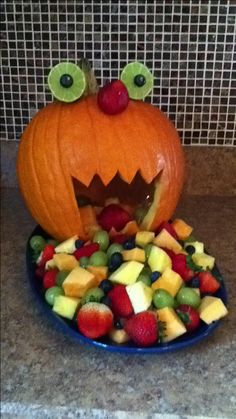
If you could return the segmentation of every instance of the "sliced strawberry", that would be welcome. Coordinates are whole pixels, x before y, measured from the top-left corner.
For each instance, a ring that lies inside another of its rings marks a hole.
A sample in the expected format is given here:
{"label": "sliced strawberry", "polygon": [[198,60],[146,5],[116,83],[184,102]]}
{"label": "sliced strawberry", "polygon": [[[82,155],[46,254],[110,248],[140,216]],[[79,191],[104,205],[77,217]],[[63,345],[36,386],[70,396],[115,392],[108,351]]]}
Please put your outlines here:
{"label": "sliced strawberry", "polygon": [[158,338],[158,327],[157,316],[152,312],[148,311],[144,311],[134,315],[128,319],[125,323],[124,328],[127,333],[133,342],[140,346],[144,347],[152,345],[156,343]]}
{"label": "sliced strawberry", "polygon": [[37,266],[35,271],[35,275],[39,278],[42,279],[46,271],[45,272],[45,267],[43,266]]}
{"label": "sliced strawberry", "polygon": [[200,292],[203,294],[213,294],[220,288],[220,284],[214,276],[208,271],[203,271],[205,272],[200,272],[198,276],[199,276],[200,286]]}
{"label": "sliced strawberry", "polygon": [[100,248],[98,243],[90,243],[92,244],[88,244],[80,248],[75,250],[73,254],[78,261],[81,257],[89,257],[95,252],[99,250],[99,248]]}
{"label": "sliced strawberry", "polygon": [[113,243],[117,243],[122,244],[127,240],[129,236],[128,236],[124,234],[116,234],[118,235],[113,235],[115,236],[111,237],[110,242]]}
{"label": "sliced strawberry", "polygon": [[124,318],[129,316],[133,314],[133,308],[125,286],[123,285],[115,285],[112,290],[108,293],[108,296],[111,301],[111,307],[112,311],[117,318],[124,317]]}
{"label": "sliced strawberry", "polygon": [[43,267],[45,266],[46,262],[53,258],[53,256],[55,252],[55,247],[53,245],[47,244],[44,248],[39,257],[36,263],[37,263],[38,266]]}
{"label": "sliced strawberry", "polygon": [[43,281],[43,285],[44,289],[47,289],[52,287],[56,285],[56,276],[58,272],[58,270],[57,269],[53,269],[48,271],[44,274]]}
{"label": "sliced strawberry", "polygon": [[197,329],[199,327],[200,323],[200,318],[199,314],[197,310],[191,306],[186,304],[182,304],[181,306],[180,304],[176,310],[176,311],[178,315],[185,325],[186,329],[189,331],[193,331]]}
{"label": "sliced strawberry", "polygon": [[180,275],[184,281],[188,281],[194,276],[194,272],[190,269],[187,267],[186,260],[186,256],[182,254],[175,254],[171,256],[170,255],[172,262],[172,269]]}
{"label": "sliced strawberry", "polygon": [[104,207],[100,214],[97,216],[98,222],[101,226],[104,229],[109,232],[112,228],[113,227],[118,231],[122,230],[128,222],[132,220],[132,218],[130,214],[123,208],[120,205],[116,204],[111,204],[105,207]]}
{"label": "sliced strawberry", "polygon": [[158,228],[156,232],[158,234],[163,229],[167,230],[170,235],[177,240],[178,240],[178,236],[176,232],[172,226],[171,223],[167,222],[163,222]]}
{"label": "sliced strawberry", "polygon": [[86,304],[82,306],[77,315],[77,322],[79,331],[85,336],[89,338],[94,339],[99,338],[106,335],[112,329],[113,325],[113,314],[109,307],[104,304],[93,302]]}

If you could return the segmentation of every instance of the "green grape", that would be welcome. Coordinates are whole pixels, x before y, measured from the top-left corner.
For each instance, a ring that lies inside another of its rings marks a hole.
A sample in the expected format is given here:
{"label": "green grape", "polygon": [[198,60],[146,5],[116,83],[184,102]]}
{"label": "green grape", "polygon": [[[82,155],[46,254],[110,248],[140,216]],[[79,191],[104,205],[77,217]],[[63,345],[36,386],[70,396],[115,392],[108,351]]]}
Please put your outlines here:
{"label": "green grape", "polygon": [[83,268],[86,268],[89,264],[89,257],[83,256],[85,257],[81,257],[79,261],[79,265]]}
{"label": "green grape", "polygon": [[36,253],[41,252],[44,248],[46,244],[46,242],[44,238],[42,236],[38,235],[35,235],[31,237],[30,242],[30,246]]}
{"label": "green grape", "polygon": [[57,296],[64,295],[64,292],[62,288],[57,286],[53,286],[55,287],[48,288],[46,292],[45,293],[45,298],[48,304],[52,306],[53,306],[54,302],[54,301]]}
{"label": "green grape", "polygon": [[57,286],[61,287],[64,281],[70,272],[71,271],[59,271],[56,276],[56,282]]}
{"label": "green grape", "polygon": [[108,231],[103,230],[99,230],[101,231],[97,231],[94,235],[93,240],[94,243],[98,243],[101,251],[106,251],[109,245],[109,236],[107,232]]}
{"label": "green grape", "polygon": [[84,295],[81,301],[81,305],[91,302],[100,302],[101,300],[105,295],[101,288],[97,287],[96,287],[89,289]]}
{"label": "green grape", "polygon": [[158,289],[154,291],[153,296],[153,303],[156,308],[159,309],[166,307],[174,307],[175,302],[173,297],[169,292],[164,289]]}
{"label": "green grape", "polygon": [[153,245],[151,244],[147,244],[149,245],[146,245],[144,249],[145,251],[146,260],[148,260],[151,250],[151,249]]}
{"label": "green grape", "polygon": [[124,250],[123,249],[122,245],[117,243],[114,243],[110,245],[107,251],[107,255],[109,260],[113,253],[121,252],[120,253]]}
{"label": "green grape", "polygon": [[89,259],[89,264],[93,266],[106,266],[108,262],[108,257],[106,253],[102,251],[97,251],[92,254]]}
{"label": "green grape", "polygon": [[186,304],[191,306],[195,308],[198,308],[200,304],[201,300],[200,296],[198,295],[194,289],[188,287],[184,287],[180,289],[176,296],[176,299],[179,305],[182,304]]}
{"label": "green grape", "polygon": [[142,281],[145,285],[150,286],[151,286],[152,282],[150,276],[146,274],[141,272],[137,279],[137,281]]}

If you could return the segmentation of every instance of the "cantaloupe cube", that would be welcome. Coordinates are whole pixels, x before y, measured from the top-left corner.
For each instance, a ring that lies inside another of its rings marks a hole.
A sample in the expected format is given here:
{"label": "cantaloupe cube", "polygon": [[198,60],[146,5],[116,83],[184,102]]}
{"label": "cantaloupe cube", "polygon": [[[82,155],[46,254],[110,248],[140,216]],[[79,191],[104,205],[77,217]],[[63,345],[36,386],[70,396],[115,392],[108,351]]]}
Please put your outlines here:
{"label": "cantaloupe cube", "polygon": [[138,246],[143,247],[144,247],[148,244],[152,242],[155,236],[155,233],[150,231],[139,231],[138,233],[137,231],[135,238],[135,242]]}
{"label": "cantaloupe cube", "polygon": [[145,255],[145,251],[144,250],[137,247],[129,250],[126,250],[122,251],[123,260],[126,261],[134,260],[140,262],[144,263],[146,259]]}
{"label": "cantaloupe cube", "polygon": [[157,310],[158,320],[165,323],[165,329],[164,333],[165,335],[163,338],[163,342],[168,342],[182,335],[186,332],[186,329],[184,324],[180,319],[176,313],[173,308],[168,307],[164,307],[164,308]]}
{"label": "cantaloupe cube", "polygon": [[228,311],[222,300],[220,298],[212,296],[204,296],[202,300],[199,308],[198,309],[200,317],[206,324],[209,324],[220,319],[228,314]]}
{"label": "cantaloupe cube", "polygon": [[181,245],[178,242],[166,229],[162,229],[160,233],[153,239],[153,244],[158,245],[156,246],[161,247],[172,250],[173,252],[177,254],[181,252],[183,250]]}
{"label": "cantaloupe cube", "polygon": [[170,258],[166,252],[162,249],[155,245],[152,245],[150,253],[148,259],[148,263],[153,273],[153,271],[157,271],[161,273],[165,272],[164,271],[167,267],[171,268],[172,267],[172,263]]}
{"label": "cantaloupe cube", "polygon": [[57,253],[59,254],[54,254],[53,259],[57,268],[60,270],[64,270],[69,271],[73,270],[79,264],[76,258],[72,255],[67,254],[63,253]]}
{"label": "cantaloupe cube", "polygon": [[124,234],[131,235],[129,236],[134,235],[139,231],[139,228],[137,222],[134,220],[132,220],[128,222],[125,226],[119,233]]}
{"label": "cantaloupe cube", "polygon": [[150,306],[152,302],[153,290],[148,286],[141,281],[137,281],[137,282],[133,284],[126,287],[126,290],[128,294],[135,313],[136,314],[143,311],[147,310]]}
{"label": "cantaloupe cube", "polygon": [[117,283],[125,285],[129,285],[135,283],[140,273],[144,267],[144,264],[141,263],[136,261],[129,261],[122,263],[122,264],[119,268],[110,275],[109,279],[114,282]]}
{"label": "cantaloupe cube", "polygon": [[76,249],[75,243],[78,238],[78,235],[76,235],[62,242],[57,246],[55,248],[55,253],[62,253],[73,254]]}
{"label": "cantaloupe cube", "polygon": [[76,266],[69,274],[64,281],[62,285],[66,296],[74,297],[78,298],[82,297],[87,290],[93,287],[97,287],[97,281],[94,274],[79,266]]}
{"label": "cantaloupe cube", "polygon": [[209,255],[205,253],[194,253],[192,256],[194,263],[201,267],[205,270],[209,268],[210,269],[212,269],[213,268],[215,263],[215,259],[214,257]]}
{"label": "cantaloupe cube", "polygon": [[184,240],[187,239],[192,232],[193,230],[193,228],[186,223],[181,219],[176,219],[172,222],[172,226],[177,234],[177,235],[180,240]]}
{"label": "cantaloupe cube", "polygon": [[174,298],[176,295],[183,283],[183,280],[179,274],[175,272],[170,268],[166,268],[161,277],[154,282],[153,281],[152,287],[153,291],[157,289],[164,289],[170,293]]}
{"label": "cantaloupe cube", "polygon": [[55,296],[54,304],[52,309],[53,311],[61,316],[71,320],[74,316],[77,308],[80,302],[80,299],[66,296],[57,296],[56,298]]}
{"label": "cantaloupe cube", "polygon": [[101,281],[107,278],[108,274],[108,267],[106,266],[92,266],[90,265],[86,267],[87,270],[93,274],[94,274],[97,284],[98,287],[101,282]]}
{"label": "cantaloupe cube", "polygon": [[92,238],[96,231],[100,230],[102,228],[98,225],[97,221],[96,214],[92,205],[88,205],[80,207],[80,215],[83,228],[87,238]]}

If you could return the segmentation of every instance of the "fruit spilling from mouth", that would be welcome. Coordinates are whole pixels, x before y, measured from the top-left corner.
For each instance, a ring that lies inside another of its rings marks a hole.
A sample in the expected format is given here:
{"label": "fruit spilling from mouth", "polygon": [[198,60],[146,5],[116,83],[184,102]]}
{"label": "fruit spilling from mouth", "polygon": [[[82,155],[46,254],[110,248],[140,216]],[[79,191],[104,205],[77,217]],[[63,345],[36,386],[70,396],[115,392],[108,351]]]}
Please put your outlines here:
{"label": "fruit spilling from mouth", "polygon": [[[215,266],[215,258],[204,251],[204,244],[192,237],[192,227],[180,219],[163,223],[156,232],[131,228],[132,219],[126,210],[113,203],[100,210],[98,218],[99,227],[89,241],[85,242],[76,235],[60,243],[38,236],[31,237],[30,244],[34,258],[37,281],[41,281],[42,294],[54,313],[73,322],[79,333],[90,339],[101,339],[116,345],[130,345],[138,347],[151,347],[165,344],[182,336],[194,334],[203,324],[208,325],[227,315],[228,311],[219,294],[222,286],[222,280],[217,273]],[[122,236],[122,240],[114,239]]]}

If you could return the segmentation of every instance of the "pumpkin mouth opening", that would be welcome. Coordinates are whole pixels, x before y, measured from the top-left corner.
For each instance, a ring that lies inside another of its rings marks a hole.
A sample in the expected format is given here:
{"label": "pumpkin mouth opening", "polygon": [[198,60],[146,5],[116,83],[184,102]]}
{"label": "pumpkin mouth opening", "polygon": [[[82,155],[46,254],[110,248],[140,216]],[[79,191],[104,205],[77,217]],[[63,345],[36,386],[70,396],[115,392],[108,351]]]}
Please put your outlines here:
{"label": "pumpkin mouth opening", "polygon": [[[128,211],[137,222],[138,225],[141,225],[149,212],[152,211],[153,201],[160,183],[162,171],[148,184],[143,178],[140,172],[137,173],[130,184],[124,181],[118,173],[116,175],[109,184],[105,186],[99,176],[96,174],[88,187],[72,176],[74,191],[77,202],[79,208],[91,205],[94,209],[96,215],[104,207],[112,203],[115,203],[120,205]],[[158,207],[154,209],[157,211]]]}

